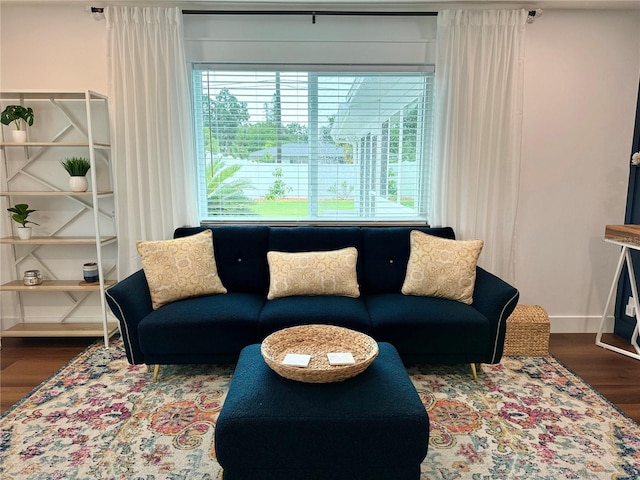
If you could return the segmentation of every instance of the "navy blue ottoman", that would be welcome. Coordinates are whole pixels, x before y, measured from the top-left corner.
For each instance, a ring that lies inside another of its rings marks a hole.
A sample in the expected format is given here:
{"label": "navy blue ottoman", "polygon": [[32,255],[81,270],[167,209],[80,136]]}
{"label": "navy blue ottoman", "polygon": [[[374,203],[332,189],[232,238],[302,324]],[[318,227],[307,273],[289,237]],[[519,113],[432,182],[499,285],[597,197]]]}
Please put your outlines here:
{"label": "navy blue ottoman", "polygon": [[260,353],[260,344],[243,348],[215,429],[215,449],[218,462],[223,467],[223,480],[405,480],[417,480],[420,476],[420,465],[426,456],[429,436],[429,417],[394,347],[387,343],[379,343],[379,356],[366,371],[355,377],[342,382],[322,384],[308,384],[282,378],[267,366]]}

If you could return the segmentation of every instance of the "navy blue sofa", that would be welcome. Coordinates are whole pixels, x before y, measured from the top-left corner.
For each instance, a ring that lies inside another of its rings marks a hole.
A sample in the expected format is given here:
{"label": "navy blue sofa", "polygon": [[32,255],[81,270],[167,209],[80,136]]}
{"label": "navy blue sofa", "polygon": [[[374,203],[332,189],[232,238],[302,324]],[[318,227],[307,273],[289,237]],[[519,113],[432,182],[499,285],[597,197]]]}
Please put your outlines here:
{"label": "navy blue sofa", "polygon": [[[165,364],[212,363],[236,360],[243,347],[259,342],[270,333],[289,326],[319,323],[343,326],[369,334],[379,342],[388,342],[395,346],[405,363],[497,363],[501,360],[507,318],[516,306],[519,295],[516,289],[494,275],[478,267],[472,305],[440,298],[402,295],[401,291],[410,251],[409,231],[418,230],[442,237],[454,239],[452,228],[404,227],[283,227],[226,225],[222,226],[177,228],[174,238],[192,235],[209,228],[213,231],[214,249],[218,273],[229,293],[178,300],[153,311],[144,271],[140,270],[109,288],[106,293],[107,304],[119,321],[128,360],[132,364],[160,365]],[[357,298],[338,296],[296,296],[267,300],[269,279],[267,251],[297,252],[340,249],[351,246],[358,249],[357,273],[361,296]]]}

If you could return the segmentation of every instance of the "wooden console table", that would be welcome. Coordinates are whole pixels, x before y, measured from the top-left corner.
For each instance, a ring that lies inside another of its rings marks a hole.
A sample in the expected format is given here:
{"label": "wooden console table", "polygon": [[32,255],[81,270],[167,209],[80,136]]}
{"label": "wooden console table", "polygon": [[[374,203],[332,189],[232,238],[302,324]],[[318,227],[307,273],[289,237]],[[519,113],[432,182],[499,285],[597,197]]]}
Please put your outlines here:
{"label": "wooden console table", "polygon": [[[640,313],[638,293],[630,250],[640,250],[640,225],[607,225],[605,229],[605,241],[622,247],[619,259],[609,295],[600,324],[595,343],[599,346],[630,357],[640,360],[640,347],[637,342],[638,334],[640,330]],[[631,287],[636,325],[631,337],[631,344],[636,352],[629,351],[606,343],[602,341],[603,330],[607,314],[609,310],[610,304],[616,292],[618,282],[625,262],[627,265],[627,269]]]}

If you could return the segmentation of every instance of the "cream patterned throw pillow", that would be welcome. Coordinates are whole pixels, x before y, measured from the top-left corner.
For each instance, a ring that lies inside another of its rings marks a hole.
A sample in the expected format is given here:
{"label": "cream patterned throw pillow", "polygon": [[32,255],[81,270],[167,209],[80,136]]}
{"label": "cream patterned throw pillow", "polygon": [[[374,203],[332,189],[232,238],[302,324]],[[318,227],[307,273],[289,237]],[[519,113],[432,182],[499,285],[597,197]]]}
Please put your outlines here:
{"label": "cream patterned throw pillow", "polygon": [[359,297],[360,293],[357,281],[356,266],[358,253],[356,247],[349,247],[340,250],[311,252],[292,253],[273,251],[267,253],[270,275],[270,284],[267,298],[270,300],[282,297],[298,295],[335,295],[353,297]]}
{"label": "cream patterned throw pillow", "polygon": [[166,304],[180,299],[211,294],[218,294],[228,292],[218,276],[213,247],[213,234],[211,230],[206,230],[198,234],[177,239],[161,241],[137,241],[137,249],[140,254],[143,268],[150,290],[153,308],[157,309]]}
{"label": "cream patterned throw pillow", "polygon": [[484,243],[482,240],[457,241],[433,236],[415,230],[410,232],[410,254],[404,283],[401,290],[403,294],[438,297],[456,300],[466,304],[471,304],[473,300],[473,294],[476,276],[476,265]]}

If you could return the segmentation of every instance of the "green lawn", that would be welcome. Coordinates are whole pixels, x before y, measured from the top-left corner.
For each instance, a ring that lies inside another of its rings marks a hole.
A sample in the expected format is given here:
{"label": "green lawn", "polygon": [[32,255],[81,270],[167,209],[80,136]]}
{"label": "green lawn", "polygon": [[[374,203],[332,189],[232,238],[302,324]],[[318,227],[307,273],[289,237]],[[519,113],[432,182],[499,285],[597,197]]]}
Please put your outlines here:
{"label": "green lawn", "polygon": [[[257,201],[250,204],[249,208],[261,217],[279,218],[283,217],[285,218],[307,216],[308,201],[304,200],[294,200],[280,199],[278,200],[271,200]],[[354,200],[328,200],[319,202],[319,214],[324,215],[331,212],[340,211],[354,211]]]}

